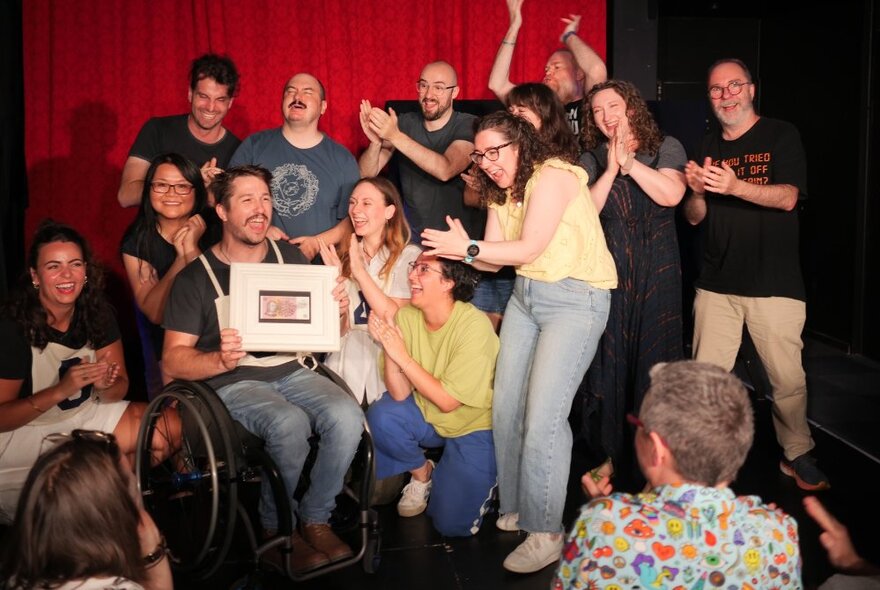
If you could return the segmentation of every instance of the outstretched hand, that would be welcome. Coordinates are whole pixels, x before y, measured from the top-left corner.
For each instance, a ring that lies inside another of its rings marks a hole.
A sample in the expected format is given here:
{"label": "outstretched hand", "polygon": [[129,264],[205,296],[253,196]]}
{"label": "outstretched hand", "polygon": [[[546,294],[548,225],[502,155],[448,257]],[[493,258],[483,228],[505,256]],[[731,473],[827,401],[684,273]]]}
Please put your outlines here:
{"label": "outstretched hand", "polygon": [[823,530],[819,537],[821,543],[828,553],[829,561],[837,568],[845,572],[861,574],[872,573],[877,573],[876,568],[872,568],[856,551],[852,543],[846,526],[839,522],[821,503],[818,499],[809,495],[802,500],[807,513],[815,520]]}
{"label": "outstretched hand", "polygon": [[437,256],[453,260],[463,260],[469,244],[470,239],[460,220],[446,215],[446,221],[450,229],[446,231],[431,229],[425,229],[421,234],[423,246],[430,249],[424,253],[430,256]]}

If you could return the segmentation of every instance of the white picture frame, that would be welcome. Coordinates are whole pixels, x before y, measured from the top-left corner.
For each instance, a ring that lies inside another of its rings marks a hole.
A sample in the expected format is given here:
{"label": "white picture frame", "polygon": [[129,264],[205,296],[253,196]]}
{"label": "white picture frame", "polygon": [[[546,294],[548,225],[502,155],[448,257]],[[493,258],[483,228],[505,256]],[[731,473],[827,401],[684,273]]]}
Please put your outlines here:
{"label": "white picture frame", "polygon": [[232,262],[230,274],[229,327],[237,329],[242,339],[242,349],[246,351],[279,352],[337,352],[340,348],[340,320],[338,303],[333,300],[332,292],[337,283],[338,269],[334,266],[293,264],[242,263]]}

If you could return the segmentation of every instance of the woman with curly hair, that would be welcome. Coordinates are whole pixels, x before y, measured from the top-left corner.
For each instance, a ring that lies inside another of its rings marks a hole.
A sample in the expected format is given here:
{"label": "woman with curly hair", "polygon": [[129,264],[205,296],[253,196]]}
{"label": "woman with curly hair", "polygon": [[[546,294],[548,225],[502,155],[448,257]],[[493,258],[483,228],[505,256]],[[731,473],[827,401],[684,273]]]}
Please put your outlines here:
{"label": "woman with curly hair", "polygon": [[585,117],[583,140],[588,150],[581,160],[592,182],[590,191],[597,208],[608,245],[616,263],[619,285],[612,295],[609,320],[598,351],[581,389],[584,399],[584,427],[598,461],[608,460],[619,465],[621,475],[634,476],[639,472],[626,437],[625,417],[628,412],[637,415],[643,397],[650,383],[649,370],[655,363],[682,359],[681,273],[675,223],[675,206],[682,200],[686,187],[683,170],[687,160],[683,147],[676,139],[662,135],[646,104],[632,83],[610,79],[594,86],[584,100],[590,107]]}
{"label": "woman with curly hair", "polygon": [[123,401],[129,386],[120,334],[112,309],[104,298],[102,269],[93,260],[90,248],[82,236],[71,227],[47,220],[37,229],[29,253],[29,271],[18,292],[4,308],[0,320],[0,523],[11,520],[24,482],[39,453],[41,441],[47,434],[81,428],[115,433],[123,452],[132,453],[145,405]]}
{"label": "woman with curly hair", "polygon": [[571,458],[572,434],[567,420],[575,392],[593,357],[606,322],[611,297],[610,292],[617,284],[615,267],[604,238],[584,170],[559,158],[559,150],[538,140],[533,125],[507,111],[484,116],[477,127],[472,160],[480,166],[481,191],[489,206],[485,240],[471,240],[457,220],[449,219],[450,231],[424,230],[423,245],[433,249],[427,253],[464,261],[484,270],[496,270],[505,264],[515,266],[517,276],[500,331],[501,344],[494,385],[493,419],[501,513],[496,526],[507,531],[526,530],[530,535],[504,560],[504,568],[519,573],[536,572],[559,559],[562,547],[562,520]]}
{"label": "woman with curly hair", "polygon": [[367,405],[375,402],[386,389],[378,368],[378,360],[381,349],[369,336],[367,323],[371,310],[383,316],[396,314],[397,309],[409,303],[408,264],[415,260],[421,251],[419,247],[409,243],[411,230],[405,218],[400,193],[389,180],[379,177],[366,177],[355,184],[349,199],[349,215],[354,232],[337,257],[331,246],[321,244],[321,254],[325,264],[338,266],[342,277],[347,278],[350,309],[344,320],[345,331],[339,352],[328,354],[327,365],[342,376],[359,401]]}

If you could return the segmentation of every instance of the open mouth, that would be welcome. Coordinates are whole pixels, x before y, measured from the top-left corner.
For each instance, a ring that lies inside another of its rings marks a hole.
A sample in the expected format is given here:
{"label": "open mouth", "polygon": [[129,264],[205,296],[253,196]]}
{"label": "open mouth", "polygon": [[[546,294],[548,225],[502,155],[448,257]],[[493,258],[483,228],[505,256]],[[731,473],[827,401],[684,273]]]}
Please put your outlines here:
{"label": "open mouth", "polygon": [[300,101],[296,100],[294,100],[288,104],[288,109],[306,110],[307,106],[305,104]]}
{"label": "open mouth", "polygon": [[62,294],[69,295],[74,293],[76,284],[72,282],[67,283],[60,283],[55,286],[55,289]]}
{"label": "open mouth", "polygon": [[259,231],[265,228],[268,223],[267,217],[263,215],[257,215],[251,217],[247,220],[246,224],[253,229]]}

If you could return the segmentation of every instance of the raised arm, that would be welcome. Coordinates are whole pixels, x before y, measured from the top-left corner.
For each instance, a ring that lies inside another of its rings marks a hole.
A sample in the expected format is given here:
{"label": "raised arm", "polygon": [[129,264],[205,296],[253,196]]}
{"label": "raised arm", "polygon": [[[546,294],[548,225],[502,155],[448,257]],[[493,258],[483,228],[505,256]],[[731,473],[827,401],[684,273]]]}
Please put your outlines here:
{"label": "raised arm", "polygon": [[117,197],[119,204],[123,207],[131,207],[139,205],[141,201],[144,181],[151,162],[134,156],[128,156],[122,172],[122,177]]}
{"label": "raised arm", "polygon": [[560,38],[561,43],[567,47],[572,53],[579,68],[585,72],[584,89],[585,95],[595,84],[607,81],[607,70],[606,65],[599,55],[585,42],[577,34],[581,16],[572,14],[567,18],[561,19],[566,25]]}
{"label": "raised arm", "polygon": [[524,0],[506,0],[510,18],[509,27],[502,40],[490,73],[489,82],[489,88],[501,102],[505,102],[507,95],[515,85],[508,79],[515,45],[522,22],[522,5]]}
{"label": "raised arm", "polygon": [[439,153],[415,141],[399,129],[397,116],[394,110],[390,108],[387,113],[381,109],[373,108],[370,113],[369,128],[385,141],[412,161],[420,168],[441,181],[445,182],[455,177],[466,169],[469,163],[469,155],[474,148],[474,143],[460,139],[453,141],[443,153]]}
{"label": "raised arm", "polygon": [[[498,217],[493,218],[491,209],[487,224],[487,240],[477,241],[480,251],[477,261],[494,266],[517,266],[530,263],[544,252],[556,231],[566,208],[577,195],[579,190],[577,177],[569,171],[553,168],[545,168],[533,189],[520,237],[516,240],[503,241],[496,227]],[[465,256],[470,241],[458,230],[443,231],[427,229],[422,233],[424,245],[429,248],[428,254],[459,260]],[[455,221],[447,217],[451,229]]]}
{"label": "raised arm", "polygon": [[370,113],[372,109],[371,103],[366,100],[362,100],[360,106],[359,118],[362,129],[370,142],[367,148],[361,155],[358,162],[361,177],[372,177],[378,175],[388,162],[394,150],[393,146],[388,142],[383,141],[381,137],[374,131],[370,127]]}

